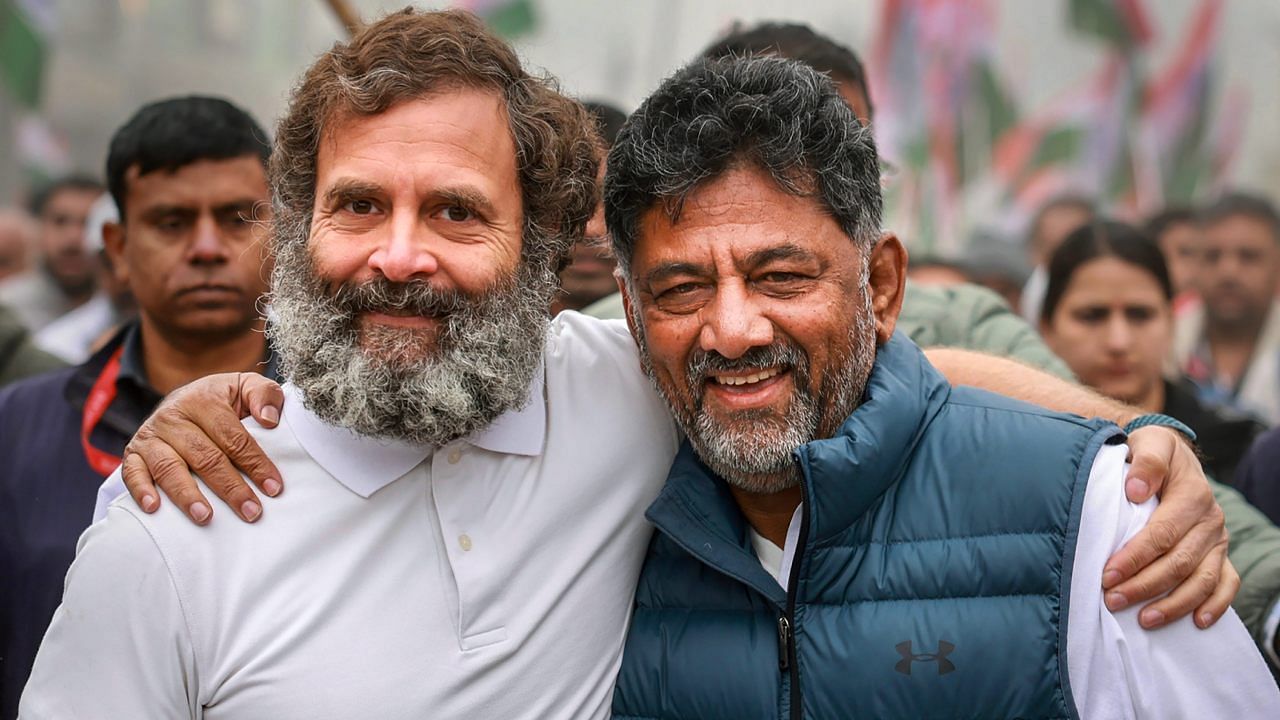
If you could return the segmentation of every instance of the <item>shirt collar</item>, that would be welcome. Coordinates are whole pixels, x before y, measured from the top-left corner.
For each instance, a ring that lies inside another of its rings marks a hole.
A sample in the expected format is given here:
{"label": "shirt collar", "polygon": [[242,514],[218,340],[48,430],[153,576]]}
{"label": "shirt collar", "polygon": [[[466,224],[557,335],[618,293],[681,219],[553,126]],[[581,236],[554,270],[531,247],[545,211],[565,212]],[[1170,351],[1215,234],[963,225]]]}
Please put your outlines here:
{"label": "shirt collar", "polygon": [[[366,498],[404,475],[433,454],[436,448],[394,439],[376,438],[359,434],[349,429],[329,424],[306,408],[300,390],[287,382],[283,387],[286,399],[282,417],[292,430],[300,445],[322,468],[354,493]],[[545,441],[546,419],[543,372],[540,366],[531,387],[529,402],[521,409],[505,412],[484,429],[462,441],[496,453],[530,456],[540,455]]]}

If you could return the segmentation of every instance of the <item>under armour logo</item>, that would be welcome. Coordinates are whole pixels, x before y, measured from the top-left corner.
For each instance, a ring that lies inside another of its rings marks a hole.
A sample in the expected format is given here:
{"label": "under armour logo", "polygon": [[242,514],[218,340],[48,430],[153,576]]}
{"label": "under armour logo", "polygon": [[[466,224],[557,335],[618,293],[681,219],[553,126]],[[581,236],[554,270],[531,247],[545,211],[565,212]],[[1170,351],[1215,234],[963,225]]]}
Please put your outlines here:
{"label": "under armour logo", "polygon": [[913,662],[937,662],[938,668],[938,675],[943,675],[956,670],[955,666],[947,657],[955,648],[954,644],[944,641],[939,641],[937,652],[933,654],[912,654],[912,641],[906,641],[895,645],[896,651],[904,658],[895,664],[895,670],[906,675],[911,675],[911,667]]}

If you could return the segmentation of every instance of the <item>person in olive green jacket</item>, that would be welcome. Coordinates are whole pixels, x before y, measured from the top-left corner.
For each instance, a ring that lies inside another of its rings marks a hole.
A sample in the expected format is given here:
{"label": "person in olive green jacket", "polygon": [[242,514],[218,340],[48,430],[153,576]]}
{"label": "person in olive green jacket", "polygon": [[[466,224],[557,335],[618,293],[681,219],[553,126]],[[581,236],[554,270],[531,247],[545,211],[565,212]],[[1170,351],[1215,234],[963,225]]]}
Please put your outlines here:
{"label": "person in olive green jacket", "polygon": [[0,387],[26,377],[65,367],[66,363],[60,359],[38,348],[33,344],[30,334],[13,312],[4,306],[0,306]]}

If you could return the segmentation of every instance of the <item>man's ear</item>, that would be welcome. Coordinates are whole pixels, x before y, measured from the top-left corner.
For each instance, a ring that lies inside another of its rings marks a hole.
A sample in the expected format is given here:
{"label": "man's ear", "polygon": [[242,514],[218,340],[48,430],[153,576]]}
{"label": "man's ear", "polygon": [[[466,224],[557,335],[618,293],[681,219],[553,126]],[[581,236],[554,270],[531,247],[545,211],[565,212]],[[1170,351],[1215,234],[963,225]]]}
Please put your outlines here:
{"label": "man's ear", "polygon": [[636,301],[631,296],[628,285],[623,276],[621,267],[614,269],[614,277],[617,284],[622,301],[624,310],[624,317],[634,341],[639,345],[641,336],[640,329],[636,326],[635,317],[633,313],[633,305]]}
{"label": "man's ear", "polygon": [[124,259],[125,235],[125,230],[122,224],[117,222],[108,222],[103,225],[102,232],[104,247],[104,251],[108,257],[112,275],[121,285],[127,285],[129,280],[128,273],[128,266]]}
{"label": "man's ear", "polygon": [[867,292],[871,292],[871,303],[876,323],[877,342],[884,345],[893,334],[904,297],[908,256],[906,248],[893,233],[884,232],[871,251]]}

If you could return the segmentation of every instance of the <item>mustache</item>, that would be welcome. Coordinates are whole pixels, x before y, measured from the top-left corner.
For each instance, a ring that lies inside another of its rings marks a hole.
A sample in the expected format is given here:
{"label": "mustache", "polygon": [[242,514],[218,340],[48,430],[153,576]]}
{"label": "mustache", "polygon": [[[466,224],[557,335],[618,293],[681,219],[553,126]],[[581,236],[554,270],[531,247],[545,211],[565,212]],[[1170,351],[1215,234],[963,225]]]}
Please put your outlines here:
{"label": "mustache", "polygon": [[770,345],[751,348],[738,358],[730,359],[715,351],[696,350],[687,363],[687,376],[696,396],[698,390],[711,374],[719,372],[736,372],[754,370],[777,366],[795,368],[802,376],[808,368],[808,358],[801,349],[788,342],[778,341]]}
{"label": "mustache", "polygon": [[364,312],[379,312],[399,314],[409,313],[425,317],[448,315],[475,306],[479,299],[457,290],[439,288],[426,281],[394,282],[380,278],[357,284],[346,283],[338,286],[332,294],[332,300],[338,309],[352,315]]}

